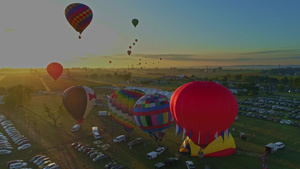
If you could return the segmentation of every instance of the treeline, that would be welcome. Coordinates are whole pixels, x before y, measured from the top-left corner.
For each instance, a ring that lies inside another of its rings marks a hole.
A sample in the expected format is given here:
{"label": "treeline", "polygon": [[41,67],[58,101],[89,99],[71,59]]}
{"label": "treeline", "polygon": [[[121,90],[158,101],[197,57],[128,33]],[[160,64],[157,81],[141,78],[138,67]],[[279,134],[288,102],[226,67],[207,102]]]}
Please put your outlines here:
{"label": "treeline", "polygon": [[86,78],[88,78],[97,79],[98,77],[103,78],[113,78],[121,80],[126,80],[126,81],[131,79],[131,73],[126,73],[128,72],[122,73],[114,72],[114,74],[101,74],[99,75],[96,73],[91,74],[90,76],[86,75],[85,74]]}
{"label": "treeline", "polygon": [[6,106],[12,107],[25,105],[27,103],[31,100],[31,95],[34,91],[34,89],[32,86],[22,85],[18,85],[7,88],[1,87],[0,88],[0,94],[4,96],[2,101],[4,101]]}
{"label": "treeline", "polygon": [[279,67],[275,69],[265,70],[262,71],[263,74],[274,75],[299,75],[300,73],[300,67],[296,68],[289,67],[285,68],[279,68]]}

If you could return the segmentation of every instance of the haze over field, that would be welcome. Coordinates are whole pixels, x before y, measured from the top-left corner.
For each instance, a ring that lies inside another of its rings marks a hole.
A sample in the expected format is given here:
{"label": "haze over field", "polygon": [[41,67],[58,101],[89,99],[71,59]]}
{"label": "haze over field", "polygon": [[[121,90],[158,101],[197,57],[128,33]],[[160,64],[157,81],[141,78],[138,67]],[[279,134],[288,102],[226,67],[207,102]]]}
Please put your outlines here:
{"label": "haze over field", "polygon": [[[0,10],[0,17],[1,23],[0,28],[1,46],[0,44],[1,58],[0,67],[25,68],[34,68],[45,67],[52,61],[60,62],[65,67],[126,67],[138,63],[138,59],[147,57],[148,62],[155,62],[158,58],[163,58],[160,64],[156,64],[155,67],[194,66],[218,66],[241,65],[300,65],[300,42],[299,1],[293,0],[288,2],[279,0],[267,1],[254,0],[245,2],[237,0],[227,1],[203,1],[193,0],[188,2],[168,0],[160,1],[121,0],[115,1],[96,1],[92,0],[76,1],[87,5],[93,10],[93,20],[83,33],[81,41],[78,38],[78,34],[67,21],[64,13],[66,6],[74,2],[70,0],[29,0],[25,1],[11,0],[6,0],[1,3]],[[131,56],[127,55],[128,46],[132,44],[136,38],[139,40],[132,50]],[[130,21],[136,17],[139,21],[138,27],[134,28]],[[113,62],[110,66],[109,61]]]}

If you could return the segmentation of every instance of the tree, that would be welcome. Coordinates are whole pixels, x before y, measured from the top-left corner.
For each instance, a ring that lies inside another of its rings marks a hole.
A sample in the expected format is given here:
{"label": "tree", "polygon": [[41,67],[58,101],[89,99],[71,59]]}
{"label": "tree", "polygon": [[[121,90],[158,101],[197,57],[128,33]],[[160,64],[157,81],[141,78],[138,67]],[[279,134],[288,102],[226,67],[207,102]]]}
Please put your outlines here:
{"label": "tree", "polygon": [[6,96],[5,94],[3,100],[5,103],[5,105],[11,107],[22,106],[28,103],[31,99],[31,95],[33,92],[34,91],[32,86],[20,85],[16,85],[18,86],[14,86],[7,88],[6,92]]}
{"label": "tree", "polygon": [[237,74],[239,75],[235,75],[235,80],[237,81],[242,80],[242,74]]}
{"label": "tree", "polygon": [[64,110],[62,105],[59,106],[56,112],[52,112],[52,110],[46,105],[44,105],[44,110],[47,114],[47,117],[52,120],[53,120],[54,125],[57,126],[57,122],[60,117],[62,117],[62,115],[64,115],[66,111]]}

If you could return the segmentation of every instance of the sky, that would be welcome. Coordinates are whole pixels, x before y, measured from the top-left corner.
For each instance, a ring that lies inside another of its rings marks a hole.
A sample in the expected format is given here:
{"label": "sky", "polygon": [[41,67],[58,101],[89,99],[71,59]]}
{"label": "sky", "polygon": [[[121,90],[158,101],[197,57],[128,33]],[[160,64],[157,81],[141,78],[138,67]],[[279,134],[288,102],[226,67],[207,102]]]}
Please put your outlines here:
{"label": "sky", "polygon": [[[45,67],[52,62],[59,62],[65,67],[117,68],[137,67],[138,63],[147,68],[214,66],[247,65],[300,65],[300,0],[274,0],[270,1],[254,0],[248,1],[232,0],[228,1],[220,0],[191,0],[187,1],[173,0],[153,0],[149,1],[135,0],[86,0],[82,1],[60,0],[2,0],[0,7],[0,59],[0,68],[40,68]],[[65,16],[65,8],[72,3],[82,3],[90,7],[93,13],[93,19],[90,24],[82,33],[82,38],[78,40],[78,34],[68,22]],[[137,27],[132,26],[131,20],[136,18],[140,21]],[[131,44],[131,55],[126,54]],[[132,45],[135,39],[139,39],[136,45]]]}

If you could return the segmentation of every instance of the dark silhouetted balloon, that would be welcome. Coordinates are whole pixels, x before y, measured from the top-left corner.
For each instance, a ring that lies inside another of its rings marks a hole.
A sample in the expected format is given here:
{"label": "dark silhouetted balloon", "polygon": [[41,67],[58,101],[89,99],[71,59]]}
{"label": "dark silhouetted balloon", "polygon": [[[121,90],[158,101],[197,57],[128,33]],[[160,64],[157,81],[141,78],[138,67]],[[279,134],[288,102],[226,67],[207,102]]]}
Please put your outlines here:
{"label": "dark silhouetted balloon", "polygon": [[132,23],[134,26],[135,28],[137,26],[139,22],[138,19],[134,19],[133,18]]}
{"label": "dark silhouetted balloon", "polygon": [[129,51],[128,49],[127,54],[130,55],[131,53],[130,49]]}
{"label": "dark silhouetted balloon", "polygon": [[96,95],[94,91],[88,87],[84,86],[72,86],[65,90],[63,94],[62,100],[64,105],[66,109],[73,118],[74,118],[80,125],[90,112],[94,106],[94,104],[96,99]]}

